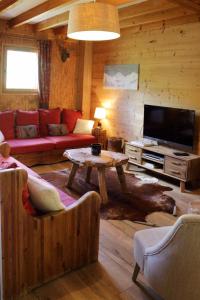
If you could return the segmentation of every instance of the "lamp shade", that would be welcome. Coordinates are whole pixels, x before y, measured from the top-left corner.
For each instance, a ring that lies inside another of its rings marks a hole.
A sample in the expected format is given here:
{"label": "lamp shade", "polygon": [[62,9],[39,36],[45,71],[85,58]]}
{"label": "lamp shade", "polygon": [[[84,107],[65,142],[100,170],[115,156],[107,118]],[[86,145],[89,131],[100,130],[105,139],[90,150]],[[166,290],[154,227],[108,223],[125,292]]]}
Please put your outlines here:
{"label": "lamp shade", "polygon": [[105,118],[106,116],[106,110],[105,109],[101,107],[97,107],[95,110],[94,118],[97,119],[99,119],[100,120]]}
{"label": "lamp shade", "polygon": [[71,8],[69,13],[68,30],[67,36],[72,39],[90,41],[96,41],[111,40],[120,37],[120,33],[118,12],[116,7],[112,5],[103,3],[98,3],[84,3],[76,5]]}

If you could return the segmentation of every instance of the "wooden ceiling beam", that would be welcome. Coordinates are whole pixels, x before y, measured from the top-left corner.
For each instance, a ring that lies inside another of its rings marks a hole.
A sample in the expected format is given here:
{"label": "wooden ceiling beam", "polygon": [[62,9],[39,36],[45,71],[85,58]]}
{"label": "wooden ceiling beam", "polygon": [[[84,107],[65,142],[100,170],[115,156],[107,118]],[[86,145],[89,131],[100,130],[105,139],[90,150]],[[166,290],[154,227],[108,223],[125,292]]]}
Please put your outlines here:
{"label": "wooden ceiling beam", "polygon": [[142,15],[146,13],[152,13],[161,11],[166,10],[177,7],[177,4],[170,2],[167,0],[149,0],[142,3],[136,4],[126,7],[119,9],[119,16],[120,20],[126,19],[134,16],[138,16]]}
{"label": "wooden ceiling beam", "polygon": [[161,21],[165,21],[169,19],[173,19],[194,14],[194,13],[189,10],[180,7],[176,7],[178,8],[175,8],[159,12],[147,14],[145,15],[134,17],[120,21],[120,28],[126,28],[138,25],[142,25]]}
{"label": "wooden ceiling beam", "polygon": [[191,0],[168,0],[169,2],[177,4],[181,6],[192,10],[197,13],[200,13],[200,2],[195,1]]}
{"label": "wooden ceiling beam", "polygon": [[49,0],[21,14],[14,18],[9,21],[9,25],[12,27],[16,27],[22,25],[27,22],[36,17],[46,13],[49,11],[54,9],[58,7],[73,3],[76,0]]}
{"label": "wooden ceiling beam", "polygon": [[60,26],[65,25],[68,23],[69,16],[69,12],[65,12],[65,13],[58,15],[54,17],[53,17],[41,22],[34,25],[36,31],[43,31],[52,28]]}
{"label": "wooden ceiling beam", "polygon": [[[148,13],[153,13],[158,12],[169,9],[176,8],[177,6],[176,4],[170,3],[166,0],[154,0],[147,0],[147,1],[135,4],[132,5],[127,7],[121,8],[119,10],[119,20],[123,20],[134,17],[141,16]],[[52,28],[67,24],[69,15],[69,12],[67,12],[51,18],[47,20],[41,22],[35,25],[36,32],[37,31],[43,31]]]}
{"label": "wooden ceiling beam", "polygon": [[[63,13],[54,17],[53,17],[41,22],[34,25],[36,31],[43,31],[48,29],[53,28],[64,25],[68,24],[69,12],[65,12],[67,13]],[[149,2],[149,0],[142,0],[139,5],[144,3],[145,2]],[[168,0],[159,0],[163,3],[162,4]],[[175,5],[171,4],[170,7],[172,7]],[[128,6],[130,7],[125,7],[127,8],[131,8],[132,6]],[[123,0],[115,0],[118,1],[118,2]],[[158,0],[152,0],[155,2]],[[138,7],[138,2],[137,5],[136,3],[137,7]],[[100,1],[102,0],[98,0],[96,1]],[[107,2],[109,1],[107,0],[106,0]],[[125,8],[121,9],[122,10]],[[114,0],[110,0],[112,1]],[[129,1],[131,0],[127,0]],[[134,6],[136,5],[132,5]]]}
{"label": "wooden ceiling beam", "polygon": [[4,0],[0,1],[0,12],[1,12],[9,8],[17,2],[19,1],[17,0]]}

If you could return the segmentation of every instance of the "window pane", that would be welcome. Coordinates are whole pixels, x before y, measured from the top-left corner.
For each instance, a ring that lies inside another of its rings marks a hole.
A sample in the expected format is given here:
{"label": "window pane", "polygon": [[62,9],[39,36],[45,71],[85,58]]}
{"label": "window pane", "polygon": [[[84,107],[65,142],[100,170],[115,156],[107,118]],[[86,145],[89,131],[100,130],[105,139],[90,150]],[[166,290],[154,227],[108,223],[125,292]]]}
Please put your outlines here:
{"label": "window pane", "polygon": [[6,83],[6,89],[16,89],[37,90],[38,88],[38,54],[35,52],[11,50],[7,50]]}

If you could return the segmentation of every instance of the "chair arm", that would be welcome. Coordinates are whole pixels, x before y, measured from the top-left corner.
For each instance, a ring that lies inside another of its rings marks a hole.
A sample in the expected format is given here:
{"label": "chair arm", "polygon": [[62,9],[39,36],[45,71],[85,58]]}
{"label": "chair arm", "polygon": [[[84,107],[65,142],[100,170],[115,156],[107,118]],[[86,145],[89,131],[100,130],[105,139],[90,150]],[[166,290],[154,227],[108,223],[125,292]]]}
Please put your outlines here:
{"label": "chair arm", "polygon": [[148,247],[145,251],[145,257],[150,256],[156,255],[160,253],[172,242],[178,231],[182,228],[184,224],[199,223],[200,223],[200,219],[199,215],[188,214],[186,215],[182,215],[176,222],[173,226],[170,226],[171,228],[164,238],[157,244],[151,247]]}
{"label": "chair arm", "polygon": [[9,157],[10,153],[10,145],[6,142],[2,142],[0,145],[0,154],[4,157],[6,158]]}

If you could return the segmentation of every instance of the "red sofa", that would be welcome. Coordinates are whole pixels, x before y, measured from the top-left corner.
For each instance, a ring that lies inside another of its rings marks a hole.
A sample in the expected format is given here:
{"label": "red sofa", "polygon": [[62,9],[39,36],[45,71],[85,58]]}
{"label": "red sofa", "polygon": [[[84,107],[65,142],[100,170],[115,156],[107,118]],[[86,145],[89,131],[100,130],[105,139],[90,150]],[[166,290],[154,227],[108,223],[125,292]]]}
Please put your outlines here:
{"label": "red sofa", "polygon": [[[21,110],[0,112],[0,129],[4,135],[6,142],[11,146],[11,155],[25,164],[29,166],[32,166],[36,164],[47,164],[61,161],[66,159],[63,156],[63,151],[67,148],[85,147],[96,141],[96,137],[93,135],[73,134],[73,132],[77,119],[82,117],[81,112],[79,111],[64,109],[62,111],[58,108],[54,109],[39,109],[35,111],[25,111]],[[37,125],[39,132],[39,136],[36,138],[30,138],[22,139],[16,137],[16,126],[24,126],[26,125]],[[69,134],[62,136],[48,136],[48,124],[62,124],[66,124]]]}

